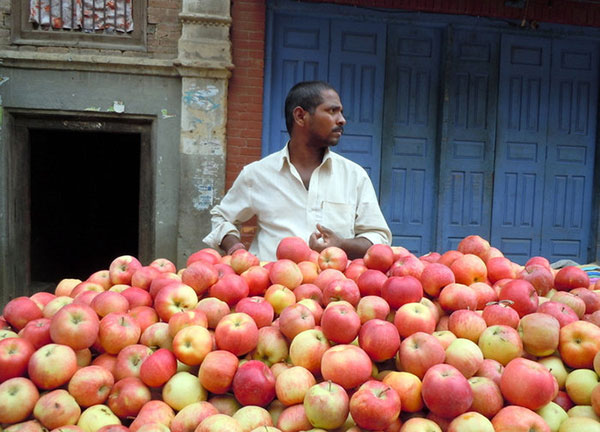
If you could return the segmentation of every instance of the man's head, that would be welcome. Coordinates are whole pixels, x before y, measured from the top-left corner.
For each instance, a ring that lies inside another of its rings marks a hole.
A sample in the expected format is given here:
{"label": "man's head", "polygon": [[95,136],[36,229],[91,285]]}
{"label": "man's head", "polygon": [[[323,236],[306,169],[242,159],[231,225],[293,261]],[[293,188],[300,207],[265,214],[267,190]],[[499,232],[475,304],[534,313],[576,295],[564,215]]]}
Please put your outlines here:
{"label": "man's head", "polygon": [[289,91],[285,101],[285,105],[284,109],[287,132],[291,135],[294,123],[294,116],[293,112],[296,107],[300,107],[313,115],[315,108],[323,102],[322,92],[329,90],[336,91],[333,87],[327,83],[322,81],[305,81],[296,84]]}

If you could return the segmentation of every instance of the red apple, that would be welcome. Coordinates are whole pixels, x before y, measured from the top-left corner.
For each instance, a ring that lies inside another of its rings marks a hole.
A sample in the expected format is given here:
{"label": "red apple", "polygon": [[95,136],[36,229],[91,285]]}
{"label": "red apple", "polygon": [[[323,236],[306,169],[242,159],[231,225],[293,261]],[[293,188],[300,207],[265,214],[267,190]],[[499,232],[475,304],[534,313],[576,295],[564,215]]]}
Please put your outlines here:
{"label": "red apple", "polygon": [[294,366],[284,370],[276,378],[276,387],[275,387],[277,399],[287,406],[290,406],[296,404],[302,404],[308,389],[317,383],[313,374],[305,368],[300,366]]}
{"label": "red apple", "polygon": [[125,313],[110,313],[100,320],[98,335],[98,340],[103,349],[107,352],[113,354],[117,354],[122,349],[127,346],[138,343],[141,333],[141,328],[131,316]]}
{"label": "red apple", "polygon": [[455,367],[445,364],[437,364],[428,369],[423,378],[422,385],[422,394],[424,402],[427,407],[432,413],[445,418],[453,418],[467,411],[471,405],[473,400],[473,396],[471,388],[467,379]]}
{"label": "red apple", "polygon": [[288,357],[289,351],[288,341],[278,327],[272,325],[270,326],[265,326],[258,330],[258,337],[255,349],[250,354],[252,359],[263,361],[267,366],[271,366],[276,363],[282,362]]}
{"label": "red apple", "polygon": [[0,416],[0,423],[5,425],[16,424],[25,420],[30,417],[35,405],[40,397],[38,389],[32,381],[24,377],[14,377],[0,383]]}
{"label": "red apple", "polygon": [[458,310],[451,313],[448,320],[448,329],[459,338],[465,338],[477,343],[480,335],[488,326],[481,314],[471,310],[461,309],[463,310]]}
{"label": "red apple", "polygon": [[39,389],[50,390],[63,386],[69,381],[77,369],[77,360],[76,355],[73,349],[67,345],[55,344],[47,344],[35,351],[31,356],[28,363],[28,374],[30,379]]}
{"label": "red apple", "polygon": [[341,427],[346,421],[349,411],[349,397],[344,387],[334,382],[328,382],[324,381],[313,386],[307,391],[303,403],[306,416],[313,427],[331,430]]}
{"label": "red apple", "polygon": [[272,263],[269,272],[270,279],[272,284],[277,284],[282,285],[292,290],[302,284],[303,278],[302,272],[298,266],[294,261],[287,259],[280,259]]}
{"label": "red apple", "polygon": [[469,285],[475,282],[484,282],[487,278],[487,268],[485,262],[478,256],[470,253],[466,253],[455,260],[449,266],[453,273],[454,273],[456,282],[465,285]]}
{"label": "red apple", "polygon": [[19,337],[9,337],[0,340],[0,382],[3,382],[11,378],[24,376],[27,371],[29,361],[36,349],[32,342],[27,339]]}
{"label": "red apple", "polygon": [[579,320],[578,316],[572,308],[566,304],[559,302],[552,301],[548,301],[543,303],[538,306],[537,312],[551,315],[558,320],[561,327],[572,322]]}
{"label": "red apple", "polygon": [[534,356],[541,357],[548,356],[555,352],[558,347],[560,330],[560,324],[557,319],[550,315],[537,312],[528,314],[522,317],[520,321],[517,329],[522,340],[525,351]]}
{"label": "red apple", "polygon": [[391,359],[396,355],[400,346],[400,337],[398,331],[393,323],[379,319],[371,319],[363,324],[360,328],[358,339],[358,344],[369,356],[373,362],[380,362]]}
{"label": "red apple", "polygon": [[517,431],[538,432],[550,432],[551,429],[542,417],[530,409],[521,406],[509,405],[501,409],[492,419],[492,423],[495,432],[513,432]]}
{"label": "red apple", "polygon": [[239,275],[245,280],[248,285],[249,289],[248,296],[259,296],[264,295],[267,288],[271,285],[269,275],[269,271],[264,267],[259,265],[255,265],[250,267]]}
{"label": "red apple", "polygon": [[385,320],[390,313],[390,306],[384,299],[376,295],[369,295],[361,298],[356,308],[356,310],[361,320],[362,324],[371,319],[380,319]]}
{"label": "red apple", "polygon": [[403,304],[419,302],[423,295],[423,289],[420,281],[416,277],[410,276],[390,276],[381,288],[381,296],[385,299],[392,309],[399,309]]}
{"label": "red apple", "polygon": [[301,304],[297,303],[284,308],[279,317],[279,327],[281,332],[291,341],[296,335],[305,330],[311,329],[315,327],[315,320],[313,315],[307,307]]}
{"label": "red apple", "polygon": [[423,332],[431,334],[436,328],[436,323],[434,315],[428,307],[421,303],[407,303],[402,306],[395,312],[394,319],[394,323],[401,337],[405,338],[417,332]]}
{"label": "red apple", "polygon": [[341,279],[337,280],[334,280],[327,284],[323,290],[322,300],[324,307],[333,302],[342,300],[346,301],[355,307],[360,299],[361,295],[359,288],[355,281],[351,279]]}
{"label": "red apple", "polygon": [[4,307],[2,312],[2,316],[11,327],[17,331],[20,331],[29,321],[43,317],[42,309],[31,299],[25,296],[21,296],[10,300]]}
{"label": "red apple", "polygon": [[379,270],[373,269],[367,269],[357,278],[356,283],[359,289],[360,294],[362,297],[369,296],[381,296],[381,289],[383,285],[388,279],[385,273]]}
{"label": "red apple", "polygon": [[198,296],[203,296],[213,284],[217,283],[218,277],[218,273],[213,265],[204,261],[196,261],[183,270],[181,274],[181,282],[193,288]]}
{"label": "red apple", "polygon": [[293,290],[293,294],[294,294],[297,302],[303,299],[308,298],[312,299],[318,302],[318,303],[322,303],[322,290],[317,286],[312,283],[304,283],[299,286]]}
{"label": "red apple", "polygon": [[50,318],[40,318],[28,322],[24,328],[18,333],[20,337],[28,340],[32,343],[35,349],[37,349],[44,345],[52,342],[50,334]]}
{"label": "red apple", "polygon": [[[372,363],[368,355],[360,348],[354,345],[340,344],[332,347],[323,353],[321,361],[321,374],[324,380],[330,380],[346,389],[351,389],[356,387],[367,381],[371,375],[372,367]],[[347,373],[350,369],[353,373]]]}
{"label": "red apple", "polygon": [[188,366],[196,366],[201,364],[208,353],[212,351],[213,347],[213,337],[205,326],[198,325],[191,325],[178,330],[174,337],[172,344],[172,351],[178,360]]}
{"label": "red apple", "polygon": [[595,356],[600,350],[600,328],[593,324],[585,321],[579,320],[566,325],[560,329],[559,344],[559,352],[565,364],[573,368],[592,368]]}
{"label": "red apple", "polygon": [[321,270],[330,269],[335,269],[343,272],[347,268],[348,258],[346,253],[343,249],[334,246],[330,246],[322,250],[319,254],[318,265]]}
{"label": "red apple", "polygon": [[521,279],[516,279],[507,283],[501,288],[498,296],[499,300],[509,300],[513,302],[509,305],[517,311],[520,317],[536,311],[539,304],[538,295],[534,286],[525,280]]}
{"label": "red apple", "polygon": [[147,306],[142,305],[132,308],[128,313],[138,325],[142,334],[149,326],[159,321],[159,317],[154,308]]}
{"label": "red apple", "polygon": [[168,322],[171,316],[180,311],[194,309],[198,302],[198,296],[192,287],[183,283],[175,281],[162,287],[157,293],[154,300],[154,308],[163,322]]}
{"label": "red apple", "polygon": [[351,304],[343,301],[332,303],[324,309],[321,319],[320,325],[324,335],[331,341],[337,343],[346,344],[352,342],[357,336],[361,326],[360,318]]}
{"label": "red apple", "polygon": [[414,255],[410,253],[402,256],[395,260],[387,272],[388,276],[411,276],[419,279],[425,266],[425,264]]}
{"label": "red apple", "polygon": [[486,305],[482,312],[482,317],[485,321],[488,327],[494,325],[505,325],[516,329],[520,319],[517,311],[510,306],[510,301],[502,301]]}
{"label": "red apple", "polygon": [[249,294],[249,286],[244,278],[236,274],[232,275],[225,275],[209,288],[209,294],[211,297],[215,297],[227,303],[231,307],[235,306],[241,299],[247,297]]}
{"label": "red apple", "polygon": [[114,379],[117,381],[126,377],[131,376],[139,377],[141,364],[153,353],[153,350],[148,346],[140,344],[134,344],[125,347],[118,353],[114,370]]}
{"label": "red apple", "polygon": [[473,254],[483,258],[489,253],[490,245],[488,241],[478,235],[470,235],[463,238],[458,244],[456,249],[460,252],[464,254]]}
{"label": "red apple", "polygon": [[107,404],[113,413],[122,419],[135,417],[144,405],[151,400],[151,391],[138,377],[126,377],[116,382],[113,386],[107,400]]}
{"label": "red apple", "polygon": [[214,394],[223,394],[230,390],[235,373],[238,367],[239,361],[238,357],[229,351],[221,350],[215,350],[207,354],[200,366],[198,374],[200,382],[205,389]]}
{"label": "red apple", "polygon": [[223,317],[231,312],[230,308],[227,303],[223,301],[213,297],[207,297],[200,300],[195,308],[199,310],[204,312],[207,318],[208,324],[208,328],[215,329],[218,323]]}
{"label": "red apple", "polygon": [[374,244],[368,248],[363,258],[365,266],[369,269],[373,269],[378,270],[385,273],[390,267],[394,261],[394,253],[391,247],[387,245],[383,244]]}
{"label": "red apple", "polygon": [[492,418],[504,405],[504,399],[498,384],[497,384],[490,378],[479,376],[475,376],[468,379],[473,395],[473,401],[470,410],[481,414],[488,418]]}
{"label": "red apple", "polygon": [[583,287],[589,287],[590,283],[588,274],[582,269],[576,266],[567,266],[560,269],[556,274],[554,280],[554,288],[559,291],[569,291],[576,288]]}
{"label": "red apple", "polygon": [[353,393],[349,403],[349,410],[353,420],[358,426],[371,430],[383,430],[391,425],[398,417],[400,413],[401,405],[400,397],[396,391],[381,381],[369,380],[360,386],[357,391]]}
{"label": "red apple", "polygon": [[95,365],[90,365],[77,370],[71,378],[68,384],[68,391],[75,399],[80,406],[87,407],[105,402],[114,384],[114,378],[111,372],[107,369],[101,366]]}
{"label": "red apple", "polygon": [[271,415],[276,421],[277,428],[262,427],[253,430],[255,431],[265,432],[295,431],[312,430],[313,428],[308,418],[303,404],[296,404],[288,407],[282,406],[281,411],[278,415],[274,415],[272,410],[270,408]]}
{"label": "red apple", "polygon": [[289,348],[289,356],[292,364],[296,366],[302,366],[315,375],[321,374],[321,368],[322,356],[330,347],[329,341],[320,329],[313,329],[304,331],[297,335],[291,342]]}
{"label": "red apple", "polygon": [[162,273],[176,273],[177,269],[174,263],[168,259],[166,258],[156,258],[148,265],[157,269]]}
{"label": "red apple", "polygon": [[109,267],[109,276],[112,284],[130,284],[133,274],[142,266],[138,259],[130,255],[124,255],[116,258],[112,261]]}
{"label": "red apple", "polygon": [[232,390],[237,400],[243,405],[255,405],[263,407],[267,406],[275,397],[275,379],[270,369],[264,363],[257,360],[249,360],[239,366],[237,371],[234,376],[232,384]]}
{"label": "red apple", "polygon": [[432,297],[438,297],[441,290],[445,286],[455,282],[455,276],[448,266],[438,263],[432,263],[423,269],[420,280],[423,288],[423,291]]}
{"label": "red apple", "polygon": [[203,261],[207,262],[211,264],[216,264],[220,262],[221,258],[220,254],[215,250],[211,248],[205,248],[191,254],[186,261],[186,267],[189,266],[193,263],[199,261]]}
{"label": "red apple", "polygon": [[298,263],[305,261],[309,261],[311,253],[311,250],[305,240],[300,237],[289,236],[282,239],[279,243],[276,250],[276,259],[288,259]]}
{"label": "red apple", "polygon": [[539,296],[545,296],[554,286],[554,276],[551,271],[549,266],[547,266],[536,264],[529,264],[516,276],[520,279],[526,280],[529,282],[535,287],[536,291]]}
{"label": "red apple", "polygon": [[439,304],[444,311],[449,312],[463,309],[476,310],[478,303],[477,293],[466,284],[455,282],[457,283],[452,283],[442,288],[439,295]]}
{"label": "red apple", "polygon": [[258,328],[255,322],[249,315],[242,312],[235,312],[227,315],[220,320],[215,329],[215,336],[216,344],[219,349],[224,349],[231,352],[237,356],[240,356],[248,353],[256,347],[258,340]]}
{"label": "red apple", "polygon": [[401,342],[396,361],[397,369],[409,372],[422,379],[428,369],[437,364],[443,363],[445,358],[445,350],[440,341],[430,334],[422,332],[416,332],[405,339]]}
{"label": "red apple", "polygon": [[481,351],[477,344],[471,340],[463,338],[455,338],[445,350],[445,363],[453,366],[461,372],[467,379],[472,377],[475,374],[482,364],[484,359]]}
{"label": "red apple", "polygon": [[516,329],[503,325],[492,325],[482,332],[479,339],[478,344],[485,358],[495,360],[504,365],[515,358],[521,356],[523,352],[523,343]]}
{"label": "red apple", "polygon": [[165,384],[177,371],[177,360],[175,354],[171,351],[164,348],[160,348],[149,356],[145,358],[140,367],[139,376],[143,383],[150,387],[159,387]]}
{"label": "red apple", "polygon": [[585,316],[586,306],[585,302],[582,298],[570,293],[566,291],[557,291],[550,297],[550,301],[554,301],[568,305],[577,315],[578,319],[582,319]]}

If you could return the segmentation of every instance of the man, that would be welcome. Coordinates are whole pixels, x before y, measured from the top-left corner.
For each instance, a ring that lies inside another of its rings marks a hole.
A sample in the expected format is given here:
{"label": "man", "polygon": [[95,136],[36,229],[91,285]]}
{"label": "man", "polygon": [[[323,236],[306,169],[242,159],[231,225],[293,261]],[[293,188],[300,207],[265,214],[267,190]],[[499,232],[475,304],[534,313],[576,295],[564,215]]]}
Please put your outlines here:
{"label": "man", "polygon": [[227,255],[243,247],[237,225],[257,215],[257,232],[249,250],[260,259],[268,261],[276,260],[276,247],[284,237],[297,236],[305,239],[311,248],[319,252],[330,245],[342,248],[351,259],[361,257],[373,243],[391,244],[391,233],[381,212],[373,186],[365,170],[357,164],[329,150],[338,143],[346,122],[338,93],[329,84],[318,81],[297,83],[289,92],[285,102],[286,127],[291,138],[283,149],[245,167],[221,202],[211,210],[213,231],[202,240],[211,247],[220,247]]}

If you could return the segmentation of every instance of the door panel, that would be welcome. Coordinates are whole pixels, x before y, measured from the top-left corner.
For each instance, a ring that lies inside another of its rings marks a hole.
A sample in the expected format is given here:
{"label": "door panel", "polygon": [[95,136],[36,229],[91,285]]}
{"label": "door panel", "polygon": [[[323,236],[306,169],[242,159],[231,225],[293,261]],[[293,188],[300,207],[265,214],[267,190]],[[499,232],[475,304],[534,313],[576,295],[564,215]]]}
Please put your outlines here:
{"label": "door panel", "polygon": [[499,91],[497,144],[494,187],[491,244],[498,248],[509,258],[522,264],[529,257],[539,254],[541,243],[541,235],[546,147],[551,41],[543,38],[530,38],[519,36],[506,35],[502,37]]}
{"label": "door panel", "polygon": [[263,145],[263,156],[281,149],[289,138],[285,124],[284,109],[285,98],[289,90],[295,83],[305,80],[327,80],[328,74],[329,34],[329,20],[283,15],[278,15],[274,21],[273,54],[271,92],[272,97],[265,109],[269,112],[271,123],[268,142]]}
{"label": "door panel", "polygon": [[544,202],[544,210],[541,254],[552,261],[564,258],[568,258],[581,263],[587,262],[590,243],[591,216],[593,212],[592,203],[598,96],[598,44],[579,41],[576,45],[571,41],[553,41],[548,133],[548,153],[546,167]]}
{"label": "door panel", "polygon": [[435,211],[435,160],[437,136],[438,102],[440,83],[441,38],[439,30],[409,26],[389,26],[388,36],[385,98],[384,131],[382,154],[381,206],[393,234],[393,244],[403,246],[416,254],[426,253],[434,249],[433,238]]}
{"label": "door panel", "polygon": [[477,234],[489,240],[491,229],[491,221],[497,97],[499,38],[497,33],[459,31],[454,32],[451,50],[452,61],[448,73],[445,128],[444,137],[441,141],[440,162],[440,216],[438,222],[439,244],[442,250],[456,249],[460,240],[468,235]]}
{"label": "door panel", "polygon": [[379,189],[381,153],[381,128],[383,112],[383,85],[385,74],[385,26],[380,24],[348,21],[334,21],[331,30],[331,51],[329,63],[330,75],[329,81],[339,92],[344,109],[344,113],[347,123],[344,127],[344,133],[338,145],[334,150],[364,167],[369,174],[377,193]]}

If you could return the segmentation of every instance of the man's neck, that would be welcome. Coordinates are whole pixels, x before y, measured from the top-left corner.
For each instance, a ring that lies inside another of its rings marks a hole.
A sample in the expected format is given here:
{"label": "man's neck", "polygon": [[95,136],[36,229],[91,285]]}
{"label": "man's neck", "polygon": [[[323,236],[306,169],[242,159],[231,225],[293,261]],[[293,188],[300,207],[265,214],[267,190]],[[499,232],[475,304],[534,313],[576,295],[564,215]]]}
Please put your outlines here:
{"label": "man's neck", "polygon": [[309,168],[314,169],[322,163],[326,150],[325,148],[316,148],[311,146],[306,143],[303,143],[297,140],[290,140],[288,146],[291,163],[298,168],[299,167],[306,169]]}

